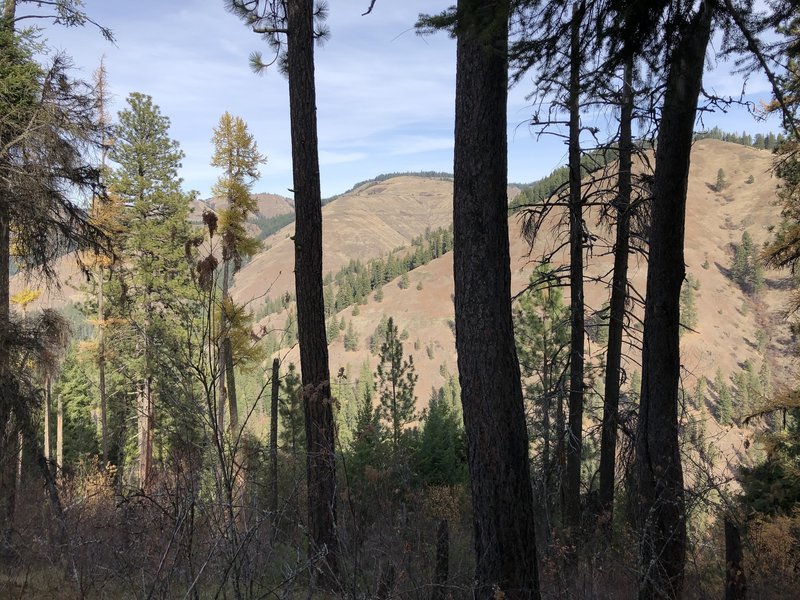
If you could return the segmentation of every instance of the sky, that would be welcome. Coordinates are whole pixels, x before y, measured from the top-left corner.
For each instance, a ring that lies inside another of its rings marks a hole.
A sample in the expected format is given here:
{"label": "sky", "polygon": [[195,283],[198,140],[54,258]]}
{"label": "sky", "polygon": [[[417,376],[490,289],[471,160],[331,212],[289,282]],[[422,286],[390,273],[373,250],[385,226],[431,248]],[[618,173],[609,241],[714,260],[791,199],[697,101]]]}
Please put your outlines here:
{"label": "sky", "polygon": [[[114,32],[115,43],[109,43],[92,27],[68,29],[48,25],[43,34],[53,48],[71,55],[79,77],[90,78],[104,56],[112,102],[109,111],[113,115],[125,106],[125,98],[133,91],[149,94],[171,122],[170,136],[179,141],[186,156],[181,171],[185,189],[195,189],[206,199],[220,171],[210,167],[212,130],[225,110],[244,119],[268,161],[254,190],[291,196],[292,179],[287,80],[273,68],[258,76],[249,69],[248,56],[254,51],[270,52],[264,41],[224,8],[224,0],[83,0],[87,14]],[[386,172],[423,171],[452,171],[455,70],[455,41],[444,34],[420,37],[412,29],[419,14],[441,11],[453,2],[437,0],[378,0],[371,15],[363,16],[370,0],[329,0],[331,37],[315,50],[321,181],[323,198],[346,191],[356,183]],[[566,162],[566,145],[556,136],[538,136],[527,124],[533,112],[528,96],[534,87],[529,77],[509,91],[509,182],[532,182]],[[705,127],[719,126],[727,131],[778,132],[778,121],[757,123],[741,109],[733,109],[725,113],[703,114]],[[743,83],[741,75],[731,75],[729,67],[710,58],[704,86],[722,94],[739,94]],[[770,98],[765,79],[753,76],[746,86],[746,99],[756,102]],[[608,115],[585,114],[584,122],[603,126],[611,121]],[[20,15],[31,7],[23,5],[18,10]]]}

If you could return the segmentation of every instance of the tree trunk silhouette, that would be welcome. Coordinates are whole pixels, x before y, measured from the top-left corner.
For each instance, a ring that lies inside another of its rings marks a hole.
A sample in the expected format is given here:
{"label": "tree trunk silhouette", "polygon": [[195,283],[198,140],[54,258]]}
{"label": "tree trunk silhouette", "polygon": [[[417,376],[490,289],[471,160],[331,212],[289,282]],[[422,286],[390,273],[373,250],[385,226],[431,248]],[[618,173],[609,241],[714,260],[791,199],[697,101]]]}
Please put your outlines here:
{"label": "tree trunk silhouette", "polygon": [[447,596],[447,590],[446,588],[449,576],[449,524],[447,518],[441,518],[438,523],[436,535],[436,554],[434,584],[431,596],[431,600],[444,600]]}
{"label": "tree trunk silhouette", "polygon": [[[6,339],[11,330],[10,315],[10,240],[11,216],[10,211],[11,191],[3,184],[0,188],[0,387],[0,465],[0,551],[4,556],[11,548],[11,538],[15,509],[15,459],[16,432],[13,404],[15,400],[10,392],[10,356]],[[2,47],[13,43],[11,37],[4,34],[14,32],[14,20],[17,0],[5,0],[1,24],[3,31]],[[5,147],[12,133],[0,128],[0,147]],[[8,48],[0,47],[0,52],[6,53]]]}
{"label": "tree trunk silhouette", "polygon": [[289,85],[293,172],[296,215],[295,228],[295,269],[301,372],[303,387],[302,394],[306,428],[309,525],[311,543],[310,554],[324,553],[326,570],[321,583],[328,586],[334,585],[338,570],[338,542],[336,534],[336,487],[334,441],[334,427],[324,309],[322,266],[322,220],[314,72],[314,57],[313,0],[287,0],[287,20],[288,34],[287,65]]}
{"label": "tree trunk silhouette", "polygon": [[671,56],[657,143],[650,236],[642,364],[642,387],[636,446],[638,516],[640,539],[639,598],[679,598],[683,587],[686,540],[683,477],[678,436],[678,396],[680,372],[679,321],[680,290],[684,277],[684,244],[685,210],[693,130],[713,12],[704,1],[685,27],[682,36]]}
{"label": "tree trunk silhouette", "polygon": [[726,517],[724,521],[726,552],[725,600],[745,600],[747,591],[746,579],[743,562],[743,557],[742,544],[739,530],[735,523]]}
{"label": "tree trunk silhouette", "polygon": [[628,278],[628,265],[630,242],[630,209],[632,186],[632,153],[633,149],[632,130],[633,96],[632,84],[633,68],[633,57],[625,61],[621,105],[617,195],[614,202],[617,216],[614,261],[608,330],[608,342],[605,375],[603,419],[602,424],[599,475],[599,495],[600,515],[608,535],[612,530],[616,467],[616,451],[621,374],[622,342],[626,309]]}
{"label": "tree trunk silhouette", "polygon": [[274,358],[272,366],[272,378],[270,412],[270,437],[269,441],[270,461],[270,486],[268,498],[268,510],[272,517],[274,524],[278,508],[278,456],[277,452],[278,448],[277,440],[278,432],[278,407],[279,385],[279,375],[280,359]]}
{"label": "tree trunk silhouette", "polygon": [[460,0],[458,4],[455,148],[454,173],[454,258],[456,343],[474,515],[474,543],[476,558],[476,598],[493,598],[498,590],[508,599],[539,598],[537,560],[534,531],[534,509],[529,467],[527,434],[518,363],[514,339],[510,295],[510,263],[507,206],[507,96],[508,74],[507,52],[509,0],[492,0],[482,3]]}
{"label": "tree trunk silhouette", "polygon": [[567,459],[564,492],[566,501],[565,512],[565,524],[574,530],[579,527],[581,510],[580,499],[580,485],[584,391],[584,361],[585,341],[584,326],[583,245],[584,233],[583,204],[581,184],[580,116],[580,70],[582,59],[580,48],[580,27],[585,7],[582,2],[580,6],[574,5],[571,29],[569,96],[569,150],[568,154],[569,182],[570,264],[570,307],[571,329],[570,356],[569,427],[569,438],[566,444]]}

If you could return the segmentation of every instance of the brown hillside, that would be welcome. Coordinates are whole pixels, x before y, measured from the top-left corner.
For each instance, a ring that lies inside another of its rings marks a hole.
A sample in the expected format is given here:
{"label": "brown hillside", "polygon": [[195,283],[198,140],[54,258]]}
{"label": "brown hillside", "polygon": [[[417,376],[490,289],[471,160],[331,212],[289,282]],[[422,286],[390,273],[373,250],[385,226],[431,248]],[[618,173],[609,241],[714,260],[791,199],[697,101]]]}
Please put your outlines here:
{"label": "brown hillside", "polygon": [[[746,296],[727,276],[735,245],[747,229],[758,245],[769,238],[768,228],[779,220],[779,207],[775,205],[777,180],[771,176],[771,155],[767,152],[714,140],[702,140],[694,145],[687,211],[686,246],[687,272],[696,277],[700,284],[695,296],[698,314],[697,331],[683,334],[684,386],[691,392],[697,377],[706,377],[711,383],[718,367],[727,378],[740,369],[745,359],[761,364],[755,341],[758,329],[766,330],[770,338],[768,354],[776,387],[792,378],[788,353],[790,334],[782,314],[788,296],[784,286],[787,273],[767,272],[767,288],[756,301]],[[357,374],[359,364],[367,358],[375,369],[376,359],[368,354],[367,341],[383,314],[394,316],[400,329],[407,329],[410,335],[404,350],[414,355],[419,380],[417,390],[421,408],[427,403],[429,389],[444,384],[439,367],[444,364],[450,372],[455,372],[455,346],[449,323],[454,319],[452,303],[452,255],[447,255],[411,272],[409,288],[402,291],[395,282],[384,287],[384,300],[378,304],[373,297],[352,317],[352,307],[338,314],[352,324],[361,337],[359,352],[344,352],[342,335],[331,345],[331,371],[349,365],[351,373]],[[523,289],[542,249],[552,247],[555,237],[543,232],[532,251],[519,235],[520,221],[515,216],[510,219],[513,292]],[[744,459],[743,433],[736,429],[720,428],[707,412],[698,416],[706,421],[707,432],[727,455],[740,454],[738,461]],[[598,240],[589,259],[589,275],[608,274],[614,260]],[[446,182],[388,180],[380,185],[388,189],[400,184],[411,195],[413,188],[450,187]],[[641,258],[632,259],[631,279],[634,288],[644,295],[647,270]],[[597,284],[587,286],[587,307],[598,309],[608,297],[607,287]],[[712,189],[719,169],[724,168],[729,186],[719,194]],[[605,234],[588,214],[587,225],[602,238]],[[326,269],[349,256],[338,249]],[[715,389],[709,385],[709,405],[716,401]],[[287,358],[297,362],[296,349]],[[629,372],[640,368],[634,364],[628,364]],[[595,344],[589,344],[592,352],[599,350]],[[427,349],[431,347],[433,358],[429,358]],[[751,174],[754,183],[745,183]]]}
{"label": "brown hillside", "polygon": [[[429,229],[450,225],[452,209],[452,182],[409,176],[403,176],[380,182],[366,184],[323,207],[323,244],[324,272],[336,272],[352,259],[364,261],[387,254],[397,248],[410,245],[412,239]],[[276,298],[294,287],[293,265],[294,261],[293,225],[289,225],[264,241],[265,250],[258,254],[236,277],[232,293],[236,302],[249,302],[266,295]]]}

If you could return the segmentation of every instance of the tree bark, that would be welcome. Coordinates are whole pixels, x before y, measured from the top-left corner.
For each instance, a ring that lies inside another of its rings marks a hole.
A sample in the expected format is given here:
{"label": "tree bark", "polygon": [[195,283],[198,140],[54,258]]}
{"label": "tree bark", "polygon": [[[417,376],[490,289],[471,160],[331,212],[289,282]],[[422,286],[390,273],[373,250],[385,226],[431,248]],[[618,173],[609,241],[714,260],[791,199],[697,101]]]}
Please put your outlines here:
{"label": "tree bark", "polygon": [[627,297],[630,224],[630,208],[632,185],[632,152],[633,148],[632,131],[633,97],[632,83],[633,57],[625,61],[621,105],[617,196],[614,203],[617,211],[616,236],[614,250],[614,265],[610,303],[608,342],[606,361],[603,418],[602,424],[599,475],[599,495],[600,515],[606,531],[610,535],[612,529],[616,468],[616,451],[621,375],[622,344]]}
{"label": "tree bark", "polygon": [[[6,339],[11,330],[10,313],[10,227],[10,192],[4,184],[0,189],[0,386],[5,389],[0,389],[0,552],[5,556],[11,549],[11,538],[15,509],[15,469],[16,465],[14,448],[16,443],[16,428],[14,414],[14,398],[10,395],[6,397],[6,389],[10,390],[10,356]],[[13,33],[16,4],[16,0],[6,0],[0,25],[4,33],[9,32]],[[0,130],[0,147],[4,146],[11,134],[7,131]],[[14,42],[3,37],[3,45]],[[6,48],[0,48],[4,53]]]}
{"label": "tree bark", "polygon": [[473,504],[476,598],[493,598],[499,590],[509,599],[539,598],[534,522],[534,509],[529,467],[528,443],[519,368],[513,332],[510,292],[510,263],[507,206],[507,101],[508,67],[507,57],[509,0],[491,0],[480,3],[469,0],[458,1],[455,145],[454,176],[454,257],[456,344]]}
{"label": "tree bark", "polygon": [[431,595],[431,600],[444,600],[447,596],[447,590],[446,588],[449,576],[449,524],[447,518],[441,518],[438,523],[436,535],[436,555],[434,585]]}
{"label": "tree bark", "polygon": [[52,389],[50,376],[48,375],[46,379],[45,391],[44,422],[44,426],[43,455],[48,464],[50,463],[51,449],[51,429]]}
{"label": "tree bark", "polygon": [[99,323],[98,350],[99,388],[101,421],[101,440],[102,462],[101,467],[104,471],[108,464],[108,442],[107,419],[107,399],[106,390],[105,367],[106,362],[105,353],[105,321],[104,298],[104,270],[102,266],[99,269],[98,303],[98,319]]}
{"label": "tree bark", "polygon": [[269,442],[270,458],[270,486],[268,498],[268,510],[272,517],[274,522],[277,514],[278,506],[278,455],[277,451],[278,421],[279,372],[280,364],[280,359],[274,358],[272,366],[272,379],[270,413],[270,438]]}
{"label": "tree bark", "polygon": [[295,229],[295,270],[298,316],[298,329],[307,448],[308,503],[311,540],[310,555],[325,554],[322,585],[333,586],[338,572],[338,542],[336,532],[336,488],[334,438],[334,427],[324,309],[322,266],[322,220],[314,72],[314,57],[313,0],[287,0],[288,50],[287,48],[294,189],[296,214]]}
{"label": "tree bark", "polygon": [[57,472],[60,473],[63,468],[64,454],[63,450],[64,446],[64,412],[63,399],[61,394],[59,394],[57,400],[57,416],[56,439],[56,452]]}
{"label": "tree bark", "polygon": [[681,38],[671,56],[657,143],[644,326],[642,391],[636,445],[638,515],[640,534],[639,599],[679,598],[683,587],[686,540],[683,477],[678,437],[678,396],[680,372],[679,325],[679,295],[684,276],[684,243],[685,211],[692,137],[707,45],[711,31],[712,9],[703,1],[697,12],[685,26]]}
{"label": "tree bark", "polygon": [[747,593],[747,588],[746,579],[743,562],[743,555],[741,539],[739,530],[735,523],[727,517],[724,521],[726,552],[725,600],[745,600]]}
{"label": "tree bark", "polygon": [[580,487],[584,393],[584,362],[585,340],[584,328],[583,243],[584,234],[583,203],[581,184],[580,112],[580,70],[582,59],[580,48],[580,27],[585,7],[574,5],[571,29],[570,73],[569,86],[569,211],[570,233],[570,309],[571,329],[570,362],[569,423],[569,438],[566,445],[567,458],[565,485],[565,524],[574,530],[579,527],[581,514]]}

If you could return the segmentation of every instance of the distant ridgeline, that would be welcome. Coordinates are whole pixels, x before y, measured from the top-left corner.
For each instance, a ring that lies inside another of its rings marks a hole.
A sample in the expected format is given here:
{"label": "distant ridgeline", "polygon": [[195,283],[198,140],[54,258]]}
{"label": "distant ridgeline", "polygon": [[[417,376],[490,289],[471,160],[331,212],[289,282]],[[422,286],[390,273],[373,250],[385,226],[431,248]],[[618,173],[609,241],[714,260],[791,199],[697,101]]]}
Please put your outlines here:
{"label": "distant ridgeline", "polygon": [[453,174],[444,172],[432,171],[418,171],[414,172],[394,172],[381,174],[373,178],[356,183],[350,188],[343,193],[334,195],[322,200],[322,204],[324,205],[342,196],[350,193],[362,186],[369,184],[375,184],[395,177],[408,176],[434,179],[449,180],[453,180]]}
{"label": "distant ridgeline", "polygon": [[[551,197],[568,183],[569,170],[567,165],[555,168],[551,173],[540,179],[529,184],[515,184],[521,189],[521,193],[509,204],[509,211],[514,212],[527,205],[539,204]],[[765,135],[760,133],[752,136],[744,131],[740,134],[725,132],[717,127],[710,130],[696,133],[693,137],[695,141],[703,139],[714,139],[743,145],[759,149],[772,150],[784,141],[784,134],[769,133]],[[586,176],[612,162],[617,159],[618,153],[616,148],[612,146],[606,149],[591,150],[583,155],[581,161],[581,168],[582,176]]]}
{"label": "distant ridgeline", "polygon": [[710,130],[696,133],[694,137],[695,141],[703,139],[715,139],[738,144],[759,149],[773,150],[785,140],[784,134],[778,133],[777,135],[771,132],[765,135],[760,133],[753,136],[744,131],[740,134],[725,132],[716,126]]}

